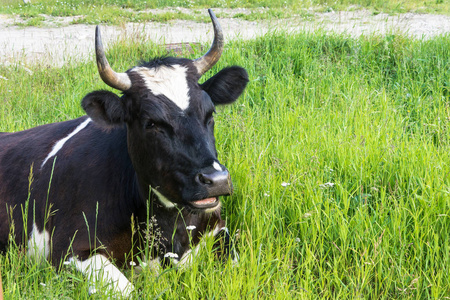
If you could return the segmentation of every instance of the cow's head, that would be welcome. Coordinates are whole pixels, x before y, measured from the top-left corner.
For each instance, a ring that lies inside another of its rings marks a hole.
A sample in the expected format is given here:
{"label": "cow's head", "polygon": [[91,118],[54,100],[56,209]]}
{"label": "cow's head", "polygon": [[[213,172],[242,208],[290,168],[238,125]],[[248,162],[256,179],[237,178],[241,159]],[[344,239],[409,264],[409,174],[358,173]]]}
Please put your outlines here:
{"label": "cow's head", "polygon": [[199,78],[219,60],[223,47],[223,35],[219,24],[214,14],[209,10],[214,28],[215,37],[210,50],[203,56],[195,60],[169,57],[156,59],[130,69],[124,73],[116,73],[110,67],[105,56],[98,26],[96,32],[96,50],[98,70],[103,81],[112,87],[122,91],[124,95],[119,98],[116,94],[106,91],[97,91],[89,94],[82,100],[82,105],[87,114],[97,123],[107,127],[126,123],[128,138],[128,151],[141,186],[152,191],[163,205],[167,207],[181,206],[195,212],[211,212],[219,207],[219,196],[231,194],[232,186],[228,170],[217,159],[214,134],[214,119],[215,105],[227,104],[235,101],[243,91],[248,81],[248,76],[244,68],[235,66],[223,69],[215,75],[202,84],[198,83]]}

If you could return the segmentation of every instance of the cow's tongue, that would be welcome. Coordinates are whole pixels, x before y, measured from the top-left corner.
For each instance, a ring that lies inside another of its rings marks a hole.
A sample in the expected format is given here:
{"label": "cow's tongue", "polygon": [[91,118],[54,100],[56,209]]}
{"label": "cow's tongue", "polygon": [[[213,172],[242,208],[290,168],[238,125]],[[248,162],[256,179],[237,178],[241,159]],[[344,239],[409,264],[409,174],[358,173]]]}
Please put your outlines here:
{"label": "cow's tongue", "polygon": [[216,198],[214,197],[210,198],[208,198],[200,200],[195,201],[192,203],[195,203],[197,205],[205,205],[210,204],[216,202]]}

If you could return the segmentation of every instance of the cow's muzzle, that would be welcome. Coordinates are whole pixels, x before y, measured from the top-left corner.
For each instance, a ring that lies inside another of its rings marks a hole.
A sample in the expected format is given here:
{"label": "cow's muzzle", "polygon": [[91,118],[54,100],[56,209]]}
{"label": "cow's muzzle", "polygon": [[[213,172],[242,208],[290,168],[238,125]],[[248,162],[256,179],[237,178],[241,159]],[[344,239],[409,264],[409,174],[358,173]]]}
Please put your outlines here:
{"label": "cow's muzzle", "polygon": [[209,197],[213,197],[226,195],[230,195],[233,190],[230,174],[229,174],[228,170],[224,170],[220,171],[215,171],[211,173],[201,173],[197,174],[196,179],[197,183],[206,189]]}
{"label": "cow's muzzle", "polygon": [[220,203],[219,196],[223,196],[230,195],[233,190],[231,179],[229,172],[226,169],[221,171],[204,172],[197,174],[195,179],[197,184],[201,186],[205,191],[206,189],[207,198],[193,201],[190,202],[190,205],[197,209],[209,209],[217,207]]}

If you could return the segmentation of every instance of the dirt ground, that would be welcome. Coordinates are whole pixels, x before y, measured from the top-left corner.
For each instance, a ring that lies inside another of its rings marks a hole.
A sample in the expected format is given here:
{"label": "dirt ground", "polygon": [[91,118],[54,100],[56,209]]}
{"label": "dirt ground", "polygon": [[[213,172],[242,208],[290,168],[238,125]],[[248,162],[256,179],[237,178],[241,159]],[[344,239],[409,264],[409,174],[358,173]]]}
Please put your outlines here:
{"label": "dirt ground", "polygon": [[[450,32],[450,16],[410,13],[395,15],[379,14],[375,15],[366,10],[323,13],[314,13],[308,17],[294,17],[289,19],[253,22],[228,17],[222,18],[221,14],[229,16],[246,10],[226,11],[215,9],[227,40],[238,38],[247,39],[263,35],[269,31],[280,29],[288,32],[309,31],[320,29],[332,32],[345,33],[355,36],[365,34],[399,32],[417,38],[428,38],[432,36]],[[94,25],[68,25],[74,18],[48,18],[47,27],[19,27],[13,24],[19,21],[17,17],[0,15],[0,63],[7,64],[19,61],[25,64],[36,62],[41,64],[60,65],[67,61],[85,59],[94,54]],[[212,25],[190,21],[177,20],[166,23],[129,23],[122,26],[102,26],[103,41],[107,44],[115,39],[130,35],[145,36],[159,43],[201,42],[206,43],[212,39]]]}

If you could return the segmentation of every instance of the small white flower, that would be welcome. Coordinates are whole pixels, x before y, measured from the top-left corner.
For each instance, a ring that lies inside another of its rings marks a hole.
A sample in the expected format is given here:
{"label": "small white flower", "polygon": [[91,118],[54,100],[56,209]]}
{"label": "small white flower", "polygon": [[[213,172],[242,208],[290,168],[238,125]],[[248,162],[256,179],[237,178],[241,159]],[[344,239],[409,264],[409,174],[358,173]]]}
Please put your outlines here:
{"label": "small white flower", "polygon": [[297,243],[299,243],[301,241],[300,238],[297,237],[297,239],[296,237],[294,241]]}
{"label": "small white flower", "polygon": [[335,183],[330,182],[326,182],[328,183],[320,184],[319,187],[323,189],[330,188],[334,187]]}
{"label": "small white flower", "polygon": [[8,78],[1,76],[0,75],[0,79],[7,80],[8,80]]}
{"label": "small white flower", "polygon": [[269,197],[271,195],[267,192],[265,192],[264,195],[265,197]]}
{"label": "small white flower", "polygon": [[133,261],[131,261],[129,262],[130,266],[136,266],[136,263]]}
{"label": "small white flower", "polygon": [[89,287],[88,291],[89,295],[92,295],[97,293],[97,290],[93,287]]}
{"label": "small white flower", "polygon": [[303,216],[303,218],[308,218],[312,216],[312,214],[308,212],[309,213],[305,213]]}
{"label": "small white flower", "polygon": [[70,265],[71,263],[71,261],[65,261],[64,260],[63,265]]}
{"label": "small white flower", "polygon": [[286,182],[282,182],[281,185],[284,187],[286,187],[290,185],[291,183]]}
{"label": "small white flower", "polygon": [[190,225],[186,227],[186,231],[187,230],[191,231],[196,229],[196,226],[194,225]]}
{"label": "small white flower", "polygon": [[34,73],[29,69],[28,68],[23,66],[23,69],[31,75]]}
{"label": "small white flower", "polygon": [[167,258],[177,258],[179,257],[176,253],[168,252],[164,255],[165,258],[169,257]]}
{"label": "small white flower", "polygon": [[41,282],[40,285],[45,287],[46,285],[46,284]]}

